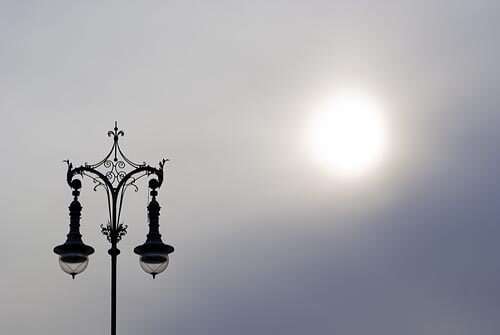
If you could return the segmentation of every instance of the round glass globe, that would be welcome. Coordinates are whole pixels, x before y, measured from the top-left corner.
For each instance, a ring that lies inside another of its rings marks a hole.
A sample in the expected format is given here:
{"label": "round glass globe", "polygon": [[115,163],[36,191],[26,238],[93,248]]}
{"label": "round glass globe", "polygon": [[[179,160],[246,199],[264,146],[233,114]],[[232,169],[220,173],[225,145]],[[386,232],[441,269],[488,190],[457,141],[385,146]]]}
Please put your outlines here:
{"label": "round glass globe", "polygon": [[149,253],[140,257],[140,265],[142,269],[146,272],[150,274],[155,278],[156,275],[164,271],[167,267],[169,263],[169,259],[168,254],[153,253]]}
{"label": "round glass globe", "polygon": [[78,274],[84,271],[87,266],[89,261],[88,257],[77,254],[79,255],[64,255],[59,258],[59,262],[61,269],[65,272],[70,274],[73,278]]}

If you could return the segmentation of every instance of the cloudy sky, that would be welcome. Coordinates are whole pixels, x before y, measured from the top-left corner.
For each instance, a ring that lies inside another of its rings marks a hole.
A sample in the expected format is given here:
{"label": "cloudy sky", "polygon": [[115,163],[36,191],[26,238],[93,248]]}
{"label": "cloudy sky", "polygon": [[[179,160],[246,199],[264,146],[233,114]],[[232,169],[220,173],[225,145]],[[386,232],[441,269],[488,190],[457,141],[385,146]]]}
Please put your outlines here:
{"label": "cloudy sky", "polygon": [[[94,192],[88,179],[81,190],[83,240],[96,248],[86,271],[73,280],[61,271],[52,248],[66,240],[70,191],[65,182],[65,158],[78,165],[102,159],[111,144],[106,134],[116,119],[125,133],[120,144],[131,159],[156,164],[160,158],[170,158],[159,200],[162,206],[161,231],[165,240],[176,247],[168,269],[154,280],[140,269],[133,247],[145,242],[147,191],[144,183],[125,200],[123,218],[130,231],[119,245],[122,252],[118,260],[118,334],[191,335],[239,334],[434,335],[497,335],[500,331],[500,152],[499,113],[500,5],[498,1],[265,1],[32,1],[0,1],[0,151],[2,155],[0,205],[2,275],[0,279],[0,334],[107,334],[109,330],[109,247],[98,226],[108,220],[104,192]],[[355,178],[329,173],[307,147],[307,129],[318,102],[346,88],[376,96],[388,121],[387,150],[377,166]]]}

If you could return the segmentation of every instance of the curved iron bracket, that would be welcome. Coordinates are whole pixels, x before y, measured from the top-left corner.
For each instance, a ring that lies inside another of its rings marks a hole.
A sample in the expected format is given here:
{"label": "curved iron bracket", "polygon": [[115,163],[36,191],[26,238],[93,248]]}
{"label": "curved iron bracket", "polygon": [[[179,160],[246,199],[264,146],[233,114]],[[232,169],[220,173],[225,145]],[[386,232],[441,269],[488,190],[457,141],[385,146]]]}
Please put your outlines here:
{"label": "curved iron bracket", "polygon": [[156,176],[159,187],[162,185],[164,177],[163,168],[168,159],[160,160],[158,168],[151,167],[145,163],[139,164],[132,161],[124,155],[119,145],[119,140],[120,136],[124,136],[124,132],[118,129],[116,121],[115,126],[113,130],[108,132],[108,136],[113,138],[113,144],[108,154],[102,159],[98,163],[92,164],[85,163],[84,165],[74,168],[72,163],[68,160],[65,160],[68,166],[67,177],[67,182],[70,187],[74,189],[75,176],[88,177],[95,183],[94,190],[96,191],[98,187],[103,187],[106,192],[108,200],[109,220],[106,225],[101,225],[102,232],[114,246],[117,244],[126,233],[127,226],[120,222],[121,210],[124,196],[127,189],[132,186],[137,193],[138,188],[135,182],[143,177],[152,175]]}

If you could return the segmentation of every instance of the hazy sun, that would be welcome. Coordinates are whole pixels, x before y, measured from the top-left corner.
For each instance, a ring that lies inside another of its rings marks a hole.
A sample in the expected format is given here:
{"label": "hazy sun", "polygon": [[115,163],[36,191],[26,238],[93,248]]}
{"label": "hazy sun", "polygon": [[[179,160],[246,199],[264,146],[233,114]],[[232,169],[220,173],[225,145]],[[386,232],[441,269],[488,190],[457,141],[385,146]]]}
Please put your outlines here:
{"label": "hazy sun", "polygon": [[386,123],[381,108],[375,100],[367,96],[352,94],[344,94],[335,97],[317,110],[317,116],[313,121],[309,131],[309,139],[311,148],[315,155],[326,167],[334,172],[350,176],[360,175],[376,165],[384,155],[386,147]]}

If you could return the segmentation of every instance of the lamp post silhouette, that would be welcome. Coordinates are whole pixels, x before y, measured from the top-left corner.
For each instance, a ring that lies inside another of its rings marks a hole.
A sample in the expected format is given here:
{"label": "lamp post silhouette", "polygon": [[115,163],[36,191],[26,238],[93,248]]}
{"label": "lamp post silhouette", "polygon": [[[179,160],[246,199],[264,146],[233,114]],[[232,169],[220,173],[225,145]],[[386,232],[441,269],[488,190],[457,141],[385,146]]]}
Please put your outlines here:
{"label": "lamp post silhouette", "polygon": [[108,136],[113,138],[113,144],[111,150],[102,160],[95,164],[87,164],[74,168],[68,159],[67,182],[71,189],[74,198],[69,207],[70,213],[70,229],[65,243],[54,248],[54,252],[59,255],[59,262],[63,271],[71,275],[74,279],[76,275],[84,271],[88,265],[89,257],[95,251],[92,247],[84,244],[79,230],[82,207],[78,199],[82,185],[81,179],[88,177],[94,182],[94,191],[101,187],[106,191],[109,215],[109,222],[105,225],[100,224],[101,230],[111,245],[108,253],[111,257],[111,334],[116,335],[116,272],[117,257],[120,253],[117,244],[127,232],[127,226],[120,222],[121,209],[125,193],[130,186],[138,192],[136,182],[143,177],[151,177],[148,184],[150,190],[151,200],[147,207],[149,223],[149,231],[145,243],[136,247],[133,251],[139,255],[140,265],[143,270],[155,277],[167,268],[170,254],[174,251],[173,246],[163,243],[159,229],[159,222],[160,206],[156,199],[163,180],[163,167],[167,160],[163,159],[159,164],[159,168],[151,167],[145,163],[139,164],[133,162],[124,155],[118,143],[119,137],[124,135],[123,131],[119,130],[115,121],[114,131],[108,131]]}

